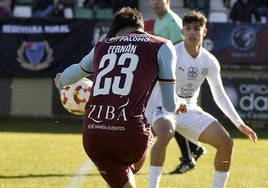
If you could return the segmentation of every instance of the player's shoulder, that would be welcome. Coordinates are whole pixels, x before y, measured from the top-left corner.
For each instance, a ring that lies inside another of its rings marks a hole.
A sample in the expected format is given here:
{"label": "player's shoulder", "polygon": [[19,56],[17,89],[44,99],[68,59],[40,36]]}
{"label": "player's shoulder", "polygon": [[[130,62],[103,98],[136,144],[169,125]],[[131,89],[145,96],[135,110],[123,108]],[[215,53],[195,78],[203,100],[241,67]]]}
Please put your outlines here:
{"label": "player's shoulder", "polygon": [[202,58],[202,61],[206,63],[208,67],[209,65],[210,69],[215,70],[220,69],[220,64],[218,60],[213,54],[203,47],[202,48],[201,54],[200,58]]}
{"label": "player's shoulder", "polygon": [[180,16],[173,11],[171,9],[168,13],[168,18],[169,16],[168,20],[170,21],[168,21],[170,26],[173,27],[179,27],[181,30],[182,26],[182,20]]}
{"label": "player's shoulder", "polygon": [[173,23],[174,25],[174,21],[176,23],[178,23],[182,21],[181,18],[174,12],[175,11],[169,10],[162,19],[158,19],[157,17],[156,22],[157,20],[158,25],[169,25]]}
{"label": "player's shoulder", "polygon": [[147,34],[150,36],[150,40],[151,42],[160,43],[166,43],[168,40],[166,38],[152,34]]}
{"label": "player's shoulder", "polygon": [[208,60],[210,60],[214,62],[218,62],[217,58],[210,52],[206,49],[203,47],[202,46],[201,51],[202,55]]}
{"label": "player's shoulder", "polygon": [[174,46],[176,51],[181,51],[184,47],[184,42],[182,41],[180,42],[175,44]]}
{"label": "player's shoulder", "polygon": [[172,10],[169,10],[167,13],[168,16],[172,19],[176,19],[177,21],[177,19],[181,20],[180,16]]}

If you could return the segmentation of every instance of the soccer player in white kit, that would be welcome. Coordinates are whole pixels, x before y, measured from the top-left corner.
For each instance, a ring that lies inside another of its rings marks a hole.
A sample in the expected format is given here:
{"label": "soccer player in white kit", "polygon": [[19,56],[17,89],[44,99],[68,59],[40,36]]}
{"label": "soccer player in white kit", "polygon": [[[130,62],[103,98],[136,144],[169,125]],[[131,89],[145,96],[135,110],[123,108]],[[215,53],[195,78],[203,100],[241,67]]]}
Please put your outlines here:
{"label": "soccer player in white kit", "polygon": [[[203,14],[193,11],[189,11],[183,18],[183,27],[182,32],[185,38],[183,42],[175,45],[177,55],[176,78],[176,94],[187,102],[187,112],[183,114],[179,114],[167,112],[162,106],[160,91],[155,90],[147,106],[146,114],[149,121],[152,125],[153,129],[161,129],[161,123],[156,123],[158,127],[154,127],[155,122],[164,117],[166,121],[162,123],[162,126],[167,125],[167,121],[171,123],[174,129],[191,141],[197,143],[198,141],[209,144],[217,150],[214,161],[214,166],[215,170],[212,185],[213,188],[224,188],[227,183],[231,162],[233,146],[233,141],[228,133],[216,118],[206,112],[197,104],[197,100],[201,86],[206,78],[208,82],[213,96],[213,98],[218,106],[240,131],[248,137],[251,141],[256,142],[257,140],[257,135],[252,129],[245,124],[236,111],[225,91],[222,82],[220,72],[220,66],[218,61],[212,54],[202,47],[203,39],[207,32],[206,25],[207,19]],[[159,186],[159,182],[154,185],[150,181],[150,186],[155,188]]]}

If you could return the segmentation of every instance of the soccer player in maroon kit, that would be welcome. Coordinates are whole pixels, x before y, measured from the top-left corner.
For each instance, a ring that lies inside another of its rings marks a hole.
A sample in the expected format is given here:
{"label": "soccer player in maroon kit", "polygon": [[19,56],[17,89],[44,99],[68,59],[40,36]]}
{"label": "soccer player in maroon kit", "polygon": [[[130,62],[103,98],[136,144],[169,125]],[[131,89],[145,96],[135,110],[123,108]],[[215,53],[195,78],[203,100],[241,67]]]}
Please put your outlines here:
{"label": "soccer player in maroon kit", "polygon": [[58,89],[62,89],[66,85],[74,83],[80,79],[93,73],[93,89],[86,108],[83,130],[83,145],[86,153],[97,167],[104,180],[108,183],[110,187],[119,188],[136,188],[134,175],[142,166],[149,149],[151,135],[151,131],[150,127],[147,123],[144,113],[146,105],[152,90],[156,82],[159,81],[165,109],[173,112],[176,108],[178,113],[187,111],[186,106],[180,103],[176,97],[174,88],[175,82],[175,67],[176,53],[171,41],[145,33],[143,18],[140,12],[135,9],[124,7],[116,13],[111,25],[105,41],[97,43],[90,53],[83,58],[79,64],[72,65],[63,71],[63,73],[58,73],[54,80]]}

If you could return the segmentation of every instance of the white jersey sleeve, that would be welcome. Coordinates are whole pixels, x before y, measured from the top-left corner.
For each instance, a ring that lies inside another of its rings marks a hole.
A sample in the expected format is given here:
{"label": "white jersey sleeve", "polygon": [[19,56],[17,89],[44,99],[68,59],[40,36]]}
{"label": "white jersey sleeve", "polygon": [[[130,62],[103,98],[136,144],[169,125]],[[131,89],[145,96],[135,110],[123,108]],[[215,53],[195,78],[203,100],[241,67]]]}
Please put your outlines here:
{"label": "white jersey sleeve", "polygon": [[90,75],[90,72],[93,72],[93,61],[94,49],[92,49],[89,54],[84,57],[80,62],[79,64],[74,64],[68,67],[62,72],[61,76],[58,81],[60,86],[62,88],[67,85],[69,85],[75,83],[81,79],[81,78],[86,77]]}
{"label": "white jersey sleeve", "polygon": [[218,106],[223,112],[237,127],[244,123],[243,121],[237,112],[228,96],[225,91],[223,86],[222,81],[220,74],[220,67],[217,59],[213,57],[213,61],[216,62],[210,67],[211,69],[208,75],[207,76],[207,80],[209,84],[213,97],[214,100]]}
{"label": "white jersey sleeve", "polygon": [[176,52],[174,46],[171,41],[168,41],[162,45],[159,50],[157,55],[159,68],[159,74],[158,79],[162,81],[173,82],[176,78],[175,73],[176,65],[176,61],[177,57]]}
{"label": "white jersey sleeve", "polygon": [[[162,46],[159,50],[158,55],[158,60],[159,70],[160,68],[159,76],[160,80],[164,80],[162,81],[158,81],[154,87],[152,91],[151,95],[148,101],[145,112],[145,116],[147,117],[149,123],[152,123],[152,116],[153,112],[156,107],[161,106],[165,108],[168,108],[167,111],[173,111],[177,108],[178,104],[176,103],[174,107],[174,99],[176,102],[175,87],[175,83],[171,83],[167,81],[170,81],[175,80],[176,56],[177,58],[176,53],[173,44],[169,41],[163,45]],[[170,63],[170,67],[165,66]],[[163,98],[161,97],[164,96]]]}
{"label": "white jersey sleeve", "polygon": [[158,77],[159,81],[159,85],[161,93],[162,98],[163,102],[163,105],[167,111],[171,111],[170,112],[175,110],[177,105],[176,106],[175,97],[176,97],[175,92],[175,76],[176,58],[177,58],[175,50],[173,45],[171,41],[167,41],[167,42],[163,44],[160,48],[158,52],[158,56],[159,73]]}

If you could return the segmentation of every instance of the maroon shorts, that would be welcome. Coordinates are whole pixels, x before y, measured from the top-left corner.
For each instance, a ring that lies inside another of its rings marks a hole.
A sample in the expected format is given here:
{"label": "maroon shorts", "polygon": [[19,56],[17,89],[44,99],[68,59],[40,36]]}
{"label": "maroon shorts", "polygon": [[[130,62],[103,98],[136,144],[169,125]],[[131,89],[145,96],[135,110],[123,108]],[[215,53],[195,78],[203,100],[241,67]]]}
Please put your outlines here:
{"label": "maroon shorts", "polygon": [[107,183],[112,187],[121,187],[127,183],[132,172],[130,172],[131,168],[130,168],[133,164],[138,162],[145,158],[147,153],[149,149],[149,145],[150,133],[143,131],[138,131],[133,132],[129,131],[126,135],[116,136],[98,135],[94,135],[88,133],[91,131],[83,131],[83,145],[85,150],[87,154],[97,167],[100,173]]}

